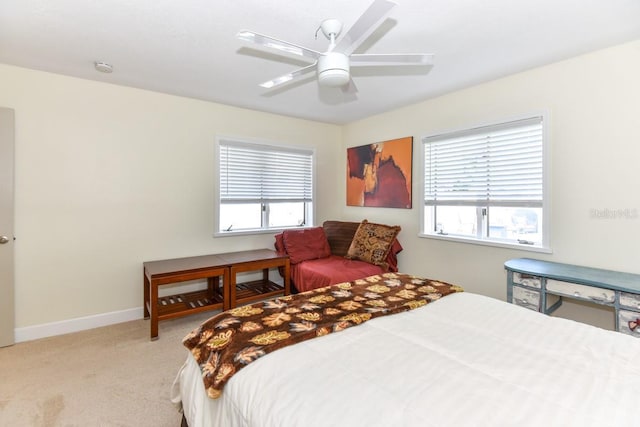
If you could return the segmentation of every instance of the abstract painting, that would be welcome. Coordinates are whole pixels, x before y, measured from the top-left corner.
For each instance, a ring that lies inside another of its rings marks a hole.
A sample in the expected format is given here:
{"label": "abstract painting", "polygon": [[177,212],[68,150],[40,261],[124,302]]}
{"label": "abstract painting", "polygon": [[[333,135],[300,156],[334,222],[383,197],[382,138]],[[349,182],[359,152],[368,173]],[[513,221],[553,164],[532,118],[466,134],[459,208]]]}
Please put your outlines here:
{"label": "abstract painting", "polygon": [[412,209],[412,159],[413,137],[403,138],[353,147],[347,149],[347,206],[383,207]]}

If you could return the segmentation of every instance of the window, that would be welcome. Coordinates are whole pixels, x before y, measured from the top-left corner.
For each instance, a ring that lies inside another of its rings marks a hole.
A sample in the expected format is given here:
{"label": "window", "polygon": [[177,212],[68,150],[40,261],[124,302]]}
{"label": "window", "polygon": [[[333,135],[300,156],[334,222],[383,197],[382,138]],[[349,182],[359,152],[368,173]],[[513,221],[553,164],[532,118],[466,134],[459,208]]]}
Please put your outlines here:
{"label": "window", "polygon": [[253,143],[222,138],[218,139],[219,157],[219,188],[217,233],[249,232],[312,225],[313,179],[313,150],[308,150]]}
{"label": "window", "polygon": [[539,116],[503,123],[427,137],[423,138],[424,158],[424,194],[423,225],[424,235],[450,239],[538,248],[547,248],[548,236],[546,224],[544,141],[543,117]]}

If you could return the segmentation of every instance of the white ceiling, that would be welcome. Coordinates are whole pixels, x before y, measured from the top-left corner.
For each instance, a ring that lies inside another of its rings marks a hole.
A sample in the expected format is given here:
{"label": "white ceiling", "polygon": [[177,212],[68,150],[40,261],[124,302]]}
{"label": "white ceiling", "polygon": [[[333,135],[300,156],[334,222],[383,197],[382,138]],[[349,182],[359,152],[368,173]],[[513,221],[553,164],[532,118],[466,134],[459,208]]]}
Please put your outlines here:
{"label": "white ceiling", "polygon": [[[363,44],[357,53],[435,53],[435,65],[428,73],[423,69],[353,69],[352,74],[359,91],[356,99],[345,97],[339,89],[319,87],[314,78],[295,82],[283,89],[267,91],[257,84],[308,64],[249,46],[234,37],[239,30],[246,29],[278,38],[319,51],[326,51],[328,41],[320,34],[314,37],[320,22],[328,17],[342,20],[346,32],[373,0],[1,0],[0,5],[0,62],[7,64],[189,97],[330,123],[343,124],[472,85],[594,50],[640,38],[640,0],[400,0],[387,19]],[[94,60],[113,64],[114,72],[107,75],[94,70]]]}

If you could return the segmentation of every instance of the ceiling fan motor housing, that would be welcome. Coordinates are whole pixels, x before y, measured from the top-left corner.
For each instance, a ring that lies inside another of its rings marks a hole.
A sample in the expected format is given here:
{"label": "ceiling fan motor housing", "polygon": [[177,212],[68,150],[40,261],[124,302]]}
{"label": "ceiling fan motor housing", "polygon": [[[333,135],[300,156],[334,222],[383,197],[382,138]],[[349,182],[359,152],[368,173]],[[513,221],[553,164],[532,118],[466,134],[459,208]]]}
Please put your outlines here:
{"label": "ceiling fan motor housing", "polygon": [[318,58],[318,63],[317,70],[319,83],[324,86],[338,87],[347,84],[350,78],[349,71],[349,58],[345,54],[338,52],[328,52]]}

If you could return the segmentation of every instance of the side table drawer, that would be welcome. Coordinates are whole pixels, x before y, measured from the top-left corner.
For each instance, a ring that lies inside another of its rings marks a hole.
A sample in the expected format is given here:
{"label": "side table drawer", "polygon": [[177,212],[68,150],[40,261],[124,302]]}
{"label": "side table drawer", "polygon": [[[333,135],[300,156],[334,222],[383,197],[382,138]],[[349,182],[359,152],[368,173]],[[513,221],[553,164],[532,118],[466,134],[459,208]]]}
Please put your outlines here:
{"label": "side table drawer", "polygon": [[512,295],[514,304],[536,311],[540,311],[540,293],[537,291],[526,289],[518,286],[514,286]]}
{"label": "side table drawer", "polygon": [[539,277],[528,274],[516,272],[513,272],[513,284],[520,284],[524,286],[531,287],[539,289],[541,288],[541,278]]}
{"label": "side table drawer", "polygon": [[626,307],[628,308],[640,310],[640,294],[633,294],[625,292],[621,292],[619,299],[620,306]]}
{"label": "side table drawer", "polygon": [[610,289],[606,289],[582,285],[574,283],[555,280],[551,279],[547,279],[546,285],[546,289],[551,292],[576,298],[580,298],[590,300],[599,303],[608,303],[613,304],[615,300],[615,291]]}
{"label": "side table drawer", "polygon": [[637,337],[640,337],[640,313],[636,312],[629,311],[623,310],[619,310],[618,314],[619,328],[619,332],[620,332]]}

